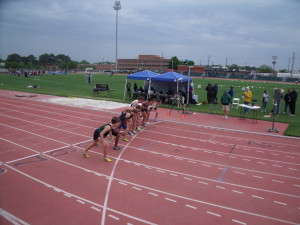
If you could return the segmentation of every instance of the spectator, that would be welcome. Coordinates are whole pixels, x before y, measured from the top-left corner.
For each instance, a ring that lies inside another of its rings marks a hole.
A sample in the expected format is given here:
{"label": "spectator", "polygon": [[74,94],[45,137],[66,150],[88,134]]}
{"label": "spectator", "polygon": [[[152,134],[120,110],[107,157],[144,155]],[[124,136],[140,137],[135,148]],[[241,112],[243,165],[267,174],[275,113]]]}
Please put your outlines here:
{"label": "spectator", "polygon": [[131,84],[129,81],[126,86],[127,90],[127,93],[130,98],[131,96]]}
{"label": "spectator", "polygon": [[213,92],[214,94],[213,89],[213,87],[209,82],[206,88],[207,94],[207,100],[208,104],[212,103],[213,101]]}
{"label": "spectator", "polygon": [[230,105],[232,102],[232,98],[225,90],[224,93],[222,97],[221,98],[222,109],[224,112],[224,116],[223,118],[227,120],[228,118],[228,114],[230,109]]}
{"label": "spectator", "polygon": [[267,103],[269,99],[269,95],[267,90],[265,90],[263,94],[262,105],[262,111],[260,112],[266,112],[266,109]]}
{"label": "spectator", "polygon": [[283,97],[283,94],[281,93],[281,89],[277,89],[276,88],[275,93],[273,97],[273,101],[276,106],[276,109],[275,114],[278,116],[280,113],[280,108]]}
{"label": "spectator", "polygon": [[218,91],[218,85],[216,82],[213,87],[213,101],[217,101],[216,102],[218,101],[217,97]]}
{"label": "spectator", "polygon": [[[244,103],[245,105],[249,105],[252,99],[252,93],[249,88],[250,87],[246,87],[245,90],[244,94],[243,92],[243,97]],[[249,113],[249,109],[247,108],[245,108],[244,111],[245,114]]]}
{"label": "spectator", "polygon": [[138,92],[138,87],[135,81],[134,83],[134,92]]}
{"label": "spectator", "polygon": [[290,116],[295,116],[295,109],[297,97],[297,92],[295,88],[292,88],[292,90],[290,96]]}
{"label": "spectator", "polygon": [[234,93],[233,86],[231,86],[229,91],[228,92],[228,93],[233,99]]}
{"label": "spectator", "polygon": [[288,109],[290,112],[289,107],[290,109],[290,97],[291,91],[288,89],[286,94],[284,96],[285,107],[284,108],[284,113],[283,111],[284,114],[287,113]]}
{"label": "spectator", "polygon": [[140,93],[144,93],[144,90],[141,85],[138,90]]}

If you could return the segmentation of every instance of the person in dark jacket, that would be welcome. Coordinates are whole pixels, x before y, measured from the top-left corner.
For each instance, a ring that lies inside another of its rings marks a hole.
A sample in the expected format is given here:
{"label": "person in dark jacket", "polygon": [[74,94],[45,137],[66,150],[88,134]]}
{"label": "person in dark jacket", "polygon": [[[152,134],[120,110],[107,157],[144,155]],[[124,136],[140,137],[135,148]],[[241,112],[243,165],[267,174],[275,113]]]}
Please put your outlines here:
{"label": "person in dark jacket", "polygon": [[231,86],[229,91],[228,92],[228,93],[233,99],[234,93],[233,86]]}
{"label": "person in dark jacket", "polygon": [[207,88],[206,86],[207,96],[207,100],[208,104],[212,103],[213,101],[213,92],[214,94],[213,89],[213,87],[209,82]]}
{"label": "person in dark jacket", "polygon": [[281,89],[277,89],[276,88],[275,93],[273,97],[273,101],[276,106],[276,115],[278,116],[280,113],[280,108],[283,97],[283,94],[281,93]]}
{"label": "person in dark jacket", "polygon": [[285,104],[284,109],[284,113],[283,111],[284,114],[288,112],[287,111],[290,107],[289,108],[290,102],[290,95],[291,91],[288,89],[286,94],[284,96],[284,100]]}
{"label": "person in dark jacket", "polygon": [[295,109],[297,98],[297,92],[295,88],[292,88],[292,90],[290,96],[290,116],[295,116]]}
{"label": "person in dark jacket", "polygon": [[232,102],[232,98],[225,90],[224,93],[221,98],[222,109],[224,112],[224,116],[223,118],[227,120],[228,118],[228,114],[230,109],[230,105]]}
{"label": "person in dark jacket", "polygon": [[213,101],[217,102],[218,101],[217,97],[218,91],[218,85],[216,82],[213,87]]}

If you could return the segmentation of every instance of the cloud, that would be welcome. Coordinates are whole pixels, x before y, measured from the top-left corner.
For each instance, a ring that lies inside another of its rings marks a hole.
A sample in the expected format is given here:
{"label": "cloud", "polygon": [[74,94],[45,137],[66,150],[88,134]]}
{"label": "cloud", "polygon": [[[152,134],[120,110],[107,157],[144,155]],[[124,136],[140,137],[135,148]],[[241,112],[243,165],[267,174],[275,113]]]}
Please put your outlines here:
{"label": "cloud", "polygon": [[[166,57],[176,56],[206,62],[209,54],[216,64],[224,64],[226,57],[237,63],[262,64],[271,63],[271,56],[276,55],[285,62],[291,56],[293,51],[300,53],[299,28],[300,17],[298,11],[300,5],[299,1],[291,0],[284,1],[280,0],[229,0],[225,1],[219,0],[154,0],[150,1],[126,0],[121,0],[122,8],[119,12],[118,47],[119,58],[134,58],[141,54],[162,54]],[[50,1],[27,0],[7,1],[1,1],[0,10],[0,48],[3,55],[11,54],[15,52],[22,55],[50,53],[59,54],[69,54],[72,59],[85,59],[91,62],[96,62],[102,59],[114,61],[115,55],[116,12],[113,8],[114,1],[102,0],[91,0],[87,1],[71,0],[60,1],[56,0]],[[283,62],[280,67],[286,67],[287,63]]]}

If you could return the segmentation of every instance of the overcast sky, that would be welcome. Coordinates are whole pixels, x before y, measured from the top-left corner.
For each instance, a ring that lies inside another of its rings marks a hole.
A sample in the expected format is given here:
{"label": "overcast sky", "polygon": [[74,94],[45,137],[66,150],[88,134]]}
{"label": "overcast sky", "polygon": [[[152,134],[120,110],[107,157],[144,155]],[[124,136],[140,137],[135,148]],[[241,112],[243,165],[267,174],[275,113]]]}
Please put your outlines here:
{"label": "overcast sky", "polygon": [[[295,61],[294,68],[300,69],[300,0],[121,0],[122,8],[119,12],[118,47],[118,58],[136,58],[141,54],[163,55],[166,59],[176,56],[180,59],[191,59],[197,64],[207,65],[210,55],[210,63],[225,65],[227,57],[227,65],[234,64],[252,66],[258,66],[265,64],[272,66],[272,56],[278,56],[276,69],[287,69],[289,60],[295,52]],[[0,0],[0,52],[2,59],[6,59],[7,55],[14,53],[24,56],[32,54],[37,57],[45,53],[62,54],[69,55],[72,59],[77,61],[86,60],[92,63],[104,61],[115,61],[116,31],[116,12],[113,8],[114,0]],[[292,60],[290,59],[290,69]]]}

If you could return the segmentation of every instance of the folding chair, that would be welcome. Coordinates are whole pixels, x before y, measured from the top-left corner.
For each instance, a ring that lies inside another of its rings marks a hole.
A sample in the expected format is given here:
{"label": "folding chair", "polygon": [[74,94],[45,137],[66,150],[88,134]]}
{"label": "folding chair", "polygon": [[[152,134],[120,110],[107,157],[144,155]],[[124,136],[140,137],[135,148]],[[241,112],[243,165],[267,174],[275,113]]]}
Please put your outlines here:
{"label": "folding chair", "polygon": [[218,102],[212,102],[210,106],[210,111],[211,115],[212,113],[217,114],[218,106]]}
{"label": "folding chair", "polygon": [[231,108],[235,108],[238,109],[238,105],[240,104],[240,99],[238,98],[233,98],[232,104]]}

